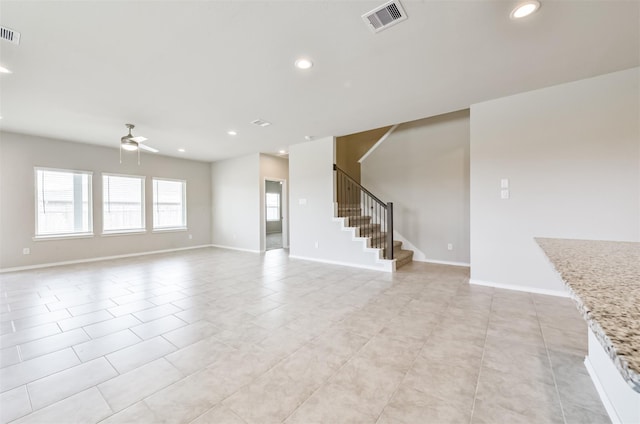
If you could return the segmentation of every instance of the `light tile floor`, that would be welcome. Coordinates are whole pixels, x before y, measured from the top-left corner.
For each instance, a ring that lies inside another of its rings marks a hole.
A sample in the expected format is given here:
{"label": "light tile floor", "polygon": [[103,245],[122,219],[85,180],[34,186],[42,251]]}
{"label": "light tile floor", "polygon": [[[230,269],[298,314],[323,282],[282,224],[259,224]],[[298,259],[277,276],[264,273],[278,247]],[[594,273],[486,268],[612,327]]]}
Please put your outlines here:
{"label": "light tile floor", "polygon": [[1,275],[0,422],[102,423],[407,423],[605,423],[609,421],[582,362],[586,352],[586,326],[570,299],[566,299],[469,285],[467,268],[415,263],[391,274],[289,259],[284,249],[260,255],[209,248],[191,251],[29,271]]}
{"label": "light tile floor", "polygon": [[283,247],[283,237],[282,233],[269,233],[271,234],[266,234],[266,250],[268,250],[279,249]]}

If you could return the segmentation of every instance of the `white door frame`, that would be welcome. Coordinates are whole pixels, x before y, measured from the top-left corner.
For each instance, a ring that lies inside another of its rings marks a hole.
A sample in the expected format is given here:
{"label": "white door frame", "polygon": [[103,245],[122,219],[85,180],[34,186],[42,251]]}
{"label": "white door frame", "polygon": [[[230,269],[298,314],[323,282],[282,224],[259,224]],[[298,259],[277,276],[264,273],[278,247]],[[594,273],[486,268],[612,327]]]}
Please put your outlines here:
{"label": "white door frame", "polygon": [[266,182],[269,181],[282,182],[281,206],[282,226],[282,242],[283,248],[289,248],[288,237],[289,230],[288,219],[288,204],[287,181],[286,179],[271,177],[264,177],[261,189],[261,200],[262,210],[261,215],[263,218],[261,223],[262,235],[262,243],[261,250],[266,252],[266,207],[265,203],[266,193]]}

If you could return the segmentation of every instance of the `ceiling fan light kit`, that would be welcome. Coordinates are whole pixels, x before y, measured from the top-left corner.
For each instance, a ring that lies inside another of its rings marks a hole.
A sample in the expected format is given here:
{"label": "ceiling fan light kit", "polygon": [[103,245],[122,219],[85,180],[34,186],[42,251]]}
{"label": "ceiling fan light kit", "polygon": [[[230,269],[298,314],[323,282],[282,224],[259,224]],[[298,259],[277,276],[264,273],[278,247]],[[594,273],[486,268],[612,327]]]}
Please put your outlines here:
{"label": "ceiling fan light kit", "polygon": [[147,140],[147,138],[140,136],[134,137],[132,134],[132,130],[136,126],[132,124],[125,124],[129,131],[127,135],[121,137],[120,150],[120,163],[122,163],[122,150],[129,151],[138,151],[138,166],[140,163],[140,150],[144,150],[156,153],[159,151],[154,148],[142,144],[142,142]]}
{"label": "ceiling fan light kit", "polygon": [[127,151],[134,151],[138,150],[138,145],[136,142],[129,140],[123,140],[121,143],[122,150],[123,149]]}

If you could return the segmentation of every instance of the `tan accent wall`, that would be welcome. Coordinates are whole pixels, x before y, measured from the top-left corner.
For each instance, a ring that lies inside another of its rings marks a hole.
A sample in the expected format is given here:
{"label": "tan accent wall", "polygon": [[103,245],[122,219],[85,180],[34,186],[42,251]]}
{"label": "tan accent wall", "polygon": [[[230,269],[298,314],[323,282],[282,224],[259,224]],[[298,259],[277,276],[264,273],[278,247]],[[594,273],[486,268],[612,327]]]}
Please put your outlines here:
{"label": "tan accent wall", "polygon": [[360,183],[361,181],[361,167],[358,161],[392,126],[388,126],[380,128],[343,136],[336,138],[336,165],[344,171],[351,177]]}
{"label": "tan accent wall", "polygon": [[[391,127],[376,128],[375,130],[365,131],[340,137],[336,137],[336,165],[348,175],[359,183],[361,183],[361,175],[360,162],[357,161],[374,146]],[[356,204],[360,203],[360,190],[353,189],[348,191],[339,191],[337,194],[338,203],[342,205],[347,204]]]}

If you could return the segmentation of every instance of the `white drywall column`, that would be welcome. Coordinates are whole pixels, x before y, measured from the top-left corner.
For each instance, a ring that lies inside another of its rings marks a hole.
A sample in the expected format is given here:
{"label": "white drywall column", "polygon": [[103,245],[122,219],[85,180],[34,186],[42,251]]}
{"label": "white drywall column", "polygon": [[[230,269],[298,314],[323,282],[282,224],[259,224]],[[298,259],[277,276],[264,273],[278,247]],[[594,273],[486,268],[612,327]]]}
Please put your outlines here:
{"label": "white drywall column", "polygon": [[[325,230],[318,224],[327,222],[333,214],[333,175],[332,166],[334,155],[334,137],[329,137],[309,142],[290,146],[289,159],[290,191],[290,252],[291,256],[308,257],[321,257],[320,245],[324,251],[324,246],[322,234]],[[315,247],[317,241],[319,248]]]}
{"label": "white drywall column", "polygon": [[260,167],[260,154],[253,154],[246,156],[211,163],[212,195],[212,244],[216,246],[256,252],[260,251],[261,227],[261,190],[259,173]]}

